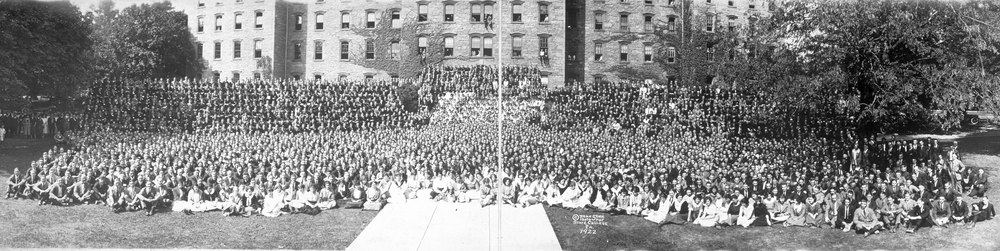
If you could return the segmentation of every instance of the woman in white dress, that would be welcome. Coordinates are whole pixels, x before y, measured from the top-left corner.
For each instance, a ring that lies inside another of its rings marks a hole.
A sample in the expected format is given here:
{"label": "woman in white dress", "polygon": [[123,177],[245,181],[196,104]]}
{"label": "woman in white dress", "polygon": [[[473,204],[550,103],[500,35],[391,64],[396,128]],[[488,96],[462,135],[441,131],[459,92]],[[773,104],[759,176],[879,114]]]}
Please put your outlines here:
{"label": "woman in white dress", "polygon": [[402,176],[395,175],[391,182],[388,182],[387,192],[389,196],[387,200],[388,203],[406,203],[406,198],[404,194],[403,181]]}
{"label": "woman in white dress", "polygon": [[269,217],[276,217],[285,214],[280,210],[285,207],[284,200],[285,195],[283,190],[279,186],[275,186],[271,193],[266,196],[264,200],[264,205],[262,209],[261,215]]}
{"label": "woman in white dress", "polygon": [[737,225],[743,226],[745,228],[749,227],[753,222],[755,218],[752,213],[753,213],[753,206],[755,202],[752,198],[747,202],[742,202],[742,206],[740,208],[739,212],[739,216],[737,220]]}
{"label": "woman in white dress", "polygon": [[718,217],[720,209],[719,203],[714,203],[710,198],[706,198],[704,201],[705,206],[693,223],[705,227],[714,227],[718,222]]}
{"label": "woman in white dress", "polygon": [[561,206],[562,202],[563,202],[562,197],[562,192],[561,194],[559,188],[554,180],[547,180],[545,184],[545,194],[546,200],[545,198],[546,203],[550,206]]}

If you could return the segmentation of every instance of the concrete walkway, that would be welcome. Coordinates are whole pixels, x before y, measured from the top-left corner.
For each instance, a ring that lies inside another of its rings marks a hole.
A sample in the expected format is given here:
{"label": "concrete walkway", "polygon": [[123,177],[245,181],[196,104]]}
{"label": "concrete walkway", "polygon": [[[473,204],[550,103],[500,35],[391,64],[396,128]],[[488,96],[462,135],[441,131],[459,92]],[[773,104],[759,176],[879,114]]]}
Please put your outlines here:
{"label": "concrete walkway", "polygon": [[387,205],[350,245],[347,250],[518,250],[562,250],[542,206],[538,205],[526,208],[515,208],[509,205],[480,207],[475,203],[453,203],[412,201],[407,203]]}

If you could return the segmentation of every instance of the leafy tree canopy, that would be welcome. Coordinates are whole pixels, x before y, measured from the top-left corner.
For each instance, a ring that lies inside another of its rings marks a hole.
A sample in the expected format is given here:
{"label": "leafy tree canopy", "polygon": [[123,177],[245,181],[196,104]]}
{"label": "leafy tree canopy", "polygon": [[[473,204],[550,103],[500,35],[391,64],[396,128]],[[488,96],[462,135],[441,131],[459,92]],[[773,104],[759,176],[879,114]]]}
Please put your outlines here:
{"label": "leafy tree canopy", "polygon": [[178,78],[187,77],[194,78],[200,76],[204,67],[196,51],[194,39],[187,26],[187,15],[174,9],[170,2],[163,2],[151,4],[133,5],[117,11],[111,1],[102,1],[91,14],[94,16],[94,30],[92,37],[95,42],[96,70],[100,77],[149,78]]}

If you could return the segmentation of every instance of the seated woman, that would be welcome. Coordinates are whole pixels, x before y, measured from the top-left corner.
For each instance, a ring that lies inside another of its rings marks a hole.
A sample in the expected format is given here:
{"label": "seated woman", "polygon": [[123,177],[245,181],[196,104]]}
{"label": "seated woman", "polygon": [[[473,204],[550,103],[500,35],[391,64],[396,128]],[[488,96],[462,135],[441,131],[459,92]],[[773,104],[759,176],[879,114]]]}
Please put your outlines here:
{"label": "seated woman", "polygon": [[806,222],[806,212],[805,205],[798,200],[793,200],[792,205],[788,209],[789,218],[785,221],[784,225],[785,227],[794,226],[803,226],[801,227],[807,226],[805,220]]}
{"label": "seated woman", "polygon": [[242,201],[242,191],[234,186],[229,187],[220,191],[220,196],[223,201],[221,204],[223,216],[242,216],[244,212],[244,209]]}
{"label": "seated woman", "polygon": [[550,206],[561,206],[562,202],[563,202],[562,198],[562,194],[559,188],[559,186],[555,180],[549,180],[545,186],[545,202]]}
{"label": "seated woman", "polygon": [[[633,186],[628,198],[629,202],[628,201],[629,206],[626,209],[626,213],[630,215],[640,215],[643,208],[643,199],[642,195],[637,187]],[[586,193],[588,198],[590,193]]]}
{"label": "seated woman", "polygon": [[756,219],[753,214],[753,204],[755,204],[754,199],[750,198],[749,200],[741,203],[742,206],[740,207],[739,216],[737,220],[737,225],[741,226],[745,228],[749,227]]}
{"label": "seated woman", "polygon": [[335,199],[334,193],[331,188],[334,183],[330,182],[319,191],[317,197],[317,201],[316,205],[319,209],[324,210],[332,209],[337,206],[337,202]]}
{"label": "seated woman", "polygon": [[502,194],[501,199],[503,204],[507,204],[512,205],[516,204],[516,199],[518,191],[518,188],[512,185],[512,180],[509,178],[503,178]]}
{"label": "seated woman", "polygon": [[277,184],[264,200],[263,207],[261,211],[261,215],[269,217],[276,217],[286,213],[282,212],[282,208],[286,207],[284,200],[285,195],[283,189]]}
{"label": "seated woman", "polygon": [[363,210],[368,211],[380,211],[386,202],[382,199],[382,192],[378,188],[378,180],[372,180],[365,193],[367,199],[363,206]]}
{"label": "seated woman", "polygon": [[419,187],[415,193],[415,195],[416,195],[414,199],[420,200],[424,200],[429,201],[433,199],[432,192],[433,194],[433,190],[431,187],[431,182],[429,181],[422,181],[420,184],[420,189]]}
{"label": "seated woman", "polygon": [[773,209],[769,211],[771,220],[773,224],[782,223],[787,220],[790,216],[788,209],[789,207],[786,200],[783,196],[779,196],[777,202],[774,203]]}
{"label": "seated woman", "polygon": [[753,207],[754,207],[752,214],[753,214],[754,220],[750,225],[753,226],[771,226],[773,222],[771,220],[766,205],[758,201]]}
{"label": "seated woman", "polygon": [[824,209],[820,201],[816,200],[812,197],[806,198],[806,217],[805,224],[812,228],[822,228],[825,223],[826,223],[823,209]]}
{"label": "seated woman", "polygon": [[518,202],[517,204],[521,207],[526,207],[534,205],[540,203],[542,199],[539,190],[539,185],[537,181],[529,177],[528,176],[525,180],[526,185],[522,188],[518,197]]}
{"label": "seated woman", "polygon": [[490,205],[495,204],[497,200],[497,195],[489,182],[480,185],[480,194],[481,192],[480,206],[483,207]]}
{"label": "seated woman", "polygon": [[18,168],[16,167],[11,175],[8,179],[8,188],[6,193],[5,198],[18,198],[22,196],[26,187],[26,180],[20,173]]}
{"label": "seated woman", "polygon": [[399,175],[395,175],[392,179],[388,184],[386,194],[388,194],[387,203],[402,203],[406,202],[404,187],[403,178]]}
{"label": "seated woman", "polygon": [[195,212],[201,212],[205,211],[202,202],[202,190],[197,186],[193,186],[188,192],[186,200],[179,200],[173,202],[172,211],[178,212],[182,212],[189,215]]}
{"label": "seated woman", "polygon": [[714,227],[718,222],[718,217],[720,209],[720,203],[713,203],[707,196],[704,203],[707,204],[697,217],[692,223],[699,225],[703,227]]}
{"label": "seated woman", "polygon": [[442,172],[437,175],[433,180],[431,186],[432,191],[430,195],[434,201],[446,201],[450,202],[453,201],[453,194],[451,189],[452,187],[451,183],[453,182],[449,176]]}
{"label": "seated woman", "polygon": [[[582,196],[582,191],[580,191],[578,186],[577,186],[575,181],[571,181],[566,189],[562,194],[560,199],[562,202],[562,207],[570,209],[575,209],[585,207],[585,203],[584,205],[579,204],[580,200],[578,199]],[[622,203],[623,206],[627,203]],[[627,200],[627,197],[623,199]]]}
{"label": "seated woman", "polygon": [[[659,209],[661,197],[658,190],[652,190],[647,196],[648,199],[644,202],[643,210],[640,212],[640,216],[646,217],[655,212]],[[603,201],[603,193],[599,192],[597,195],[598,200],[595,201],[595,207],[599,210],[603,208],[596,205],[608,204]]]}

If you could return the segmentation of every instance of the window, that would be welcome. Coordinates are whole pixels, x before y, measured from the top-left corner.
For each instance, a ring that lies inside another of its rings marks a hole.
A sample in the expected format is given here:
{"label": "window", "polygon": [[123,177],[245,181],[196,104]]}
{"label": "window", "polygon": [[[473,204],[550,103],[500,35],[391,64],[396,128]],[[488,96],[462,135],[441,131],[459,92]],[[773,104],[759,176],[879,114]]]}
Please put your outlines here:
{"label": "window", "polygon": [[512,22],[513,22],[517,23],[522,22],[522,18],[523,8],[522,4],[513,4],[512,7]]}
{"label": "window", "polygon": [[215,42],[214,45],[214,54],[213,58],[216,59],[220,59],[221,57],[221,42]]}
{"label": "window", "polygon": [[653,0],[644,0],[644,3],[647,5],[652,5],[654,4]]}
{"label": "window", "polygon": [[649,63],[653,61],[653,49],[652,45],[647,45],[649,44],[645,45],[644,46],[644,59],[643,57],[644,62],[645,62]]}
{"label": "window", "polygon": [[714,30],[715,16],[709,15],[710,16],[706,16],[707,21],[706,26],[706,31],[709,32],[713,32]]}
{"label": "window", "polygon": [[293,73],[292,76],[293,79],[297,81],[300,80],[301,80],[301,75],[297,73]]}
{"label": "window", "polygon": [[400,11],[396,10],[395,10],[391,12],[391,27],[394,28],[401,28]]}
{"label": "window", "polygon": [[221,31],[222,29],[222,20],[223,16],[221,15],[216,15],[215,26],[215,31]]}
{"label": "window", "polygon": [[539,57],[542,65],[546,67],[548,67],[549,63],[549,42],[548,44],[549,37],[547,36],[540,36],[539,39]]}
{"label": "window", "polygon": [[667,18],[667,28],[669,32],[676,32],[676,17],[672,16],[671,16]]}
{"label": "window", "polygon": [[425,53],[428,46],[428,38],[426,37],[418,37],[418,54],[422,55]]}
{"label": "window", "polygon": [[756,6],[755,1],[756,0],[748,0],[749,8],[750,9],[755,9]]}
{"label": "window", "polygon": [[322,75],[320,74],[314,74],[314,80],[317,81],[321,81],[322,79]]}
{"label": "window", "polygon": [[731,7],[735,7],[735,1],[733,0],[728,0],[728,6]]}
{"label": "window", "polygon": [[298,31],[302,30],[303,26],[303,17],[301,14],[297,14],[296,16],[295,14],[295,30]]}
{"label": "window", "polygon": [[629,30],[628,19],[629,16],[630,15],[622,13],[624,14],[620,14],[620,30],[624,32],[630,31]]}
{"label": "window", "polygon": [[482,38],[478,36],[472,36],[470,40],[470,45],[471,51],[470,56],[473,57],[477,57],[481,56]]}
{"label": "window", "polygon": [[339,74],[338,79],[338,80],[342,82],[347,80],[347,75],[345,74]]}
{"label": "window", "polygon": [[495,7],[491,4],[486,4],[485,6],[484,4],[484,9],[483,13],[484,17],[484,21],[494,22],[493,21],[493,13],[494,15],[493,7]]}
{"label": "window", "polygon": [[198,7],[204,7],[205,5],[204,0],[198,0]]}
{"label": "window", "polygon": [[620,44],[620,61],[625,62],[629,61],[628,60],[628,45],[627,43],[624,43]]}
{"label": "window", "polygon": [[715,43],[711,42],[707,42],[706,45],[706,52],[709,56],[710,60],[715,60],[715,49],[714,47]]}
{"label": "window", "polygon": [[203,32],[204,30],[204,17],[202,16],[198,16],[197,19],[197,32]]}
{"label": "window", "polygon": [[484,37],[483,40],[483,56],[486,57],[492,57],[493,55],[493,38],[491,37]]}
{"label": "window", "polygon": [[254,43],[254,58],[258,59],[262,57],[262,48],[263,48],[262,44],[262,40],[255,40]]}
{"label": "window", "polygon": [[325,18],[325,14],[323,13],[317,13],[315,16],[315,29],[318,30],[323,30],[324,28]]}
{"label": "window", "polygon": [[400,44],[399,41],[392,41],[390,45],[390,58],[394,60],[398,60],[402,57],[400,57],[401,51],[402,49]]}
{"label": "window", "polygon": [[471,22],[482,22],[482,5],[478,4],[472,4],[470,5],[471,13]]}
{"label": "window", "polygon": [[350,13],[348,12],[343,12],[341,16],[341,28],[344,29],[349,29],[350,27]]}
{"label": "window", "polygon": [[323,41],[315,41],[314,54],[314,59],[317,60],[322,60],[323,58]]}
{"label": "window", "polygon": [[301,60],[302,50],[302,43],[300,42],[294,42],[293,49],[293,60]]}
{"label": "window", "polygon": [[230,81],[235,82],[239,82],[240,78],[240,73],[236,72],[234,72],[233,75],[232,80]]}
{"label": "window", "polygon": [[668,47],[667,52],[667,63],[672,63],[676,62],[676,48],[674,47]]}
{"label": "window", "polygon": [[340,59],[343,60],[349,60],[349,42],[347,41],[341,41],[340,54]]}
{"label": "window", "polygon": [[259,12],[259,11],[255,13],[255,28],[259,29],[262,28],[263,28],[263,12]]}
{"label": "window", "polygon": [[376,16],[375,12],[371,11],[370,11],[366,13],[366,28],[371,29],[375,28],[376,24]]}
{"label": "window", "polygon": [[365,80],[373,80],[374,76],[372,73],[367,73],[363,74],[365,75]]}
{"label": "window", "polygon": [[600,83],[600,82],[604,82],[604,76],[599,74],[597,75],[592,76],[594,77],[594,81]]}
{"label": "window", "polygon": [[452,4],[446,4],[444,7],[444,21],[447,22],[454,22],[454,7],[456,7]]}
{"label": "window", "polygon": [[517,58],[519,58],[523,56],[523,36],[519,35],[514,35],[512,38],[512,57]]}
{"label": "window", "polygon": [[418,5],[418,22],[427,22],[428,20],[428,8],[426,4],[420,4],[422,5]]}
{"label": "window", "polygon": [[449,36],[444,38],[444,56],[447,57],[454,56],[454,38],[453,36]]}
{"label": "window", "polygon": [[604,44],[600,42],[595,42],[594,51],[594,61],[602,61],[603,58]]}
{"label": "window", "polygon": [[653,15],[649,14],[644,16],[644,21],[643,25],[644,29],[644,32],[653,32]]}
{"label": "window", "polygon": [[240,13],[236,13],[234,16],[234,22],[235,20],[234,29],[237,30],[241,30],[242,28],[242,14]]}
{"label": "window", "polygon": [[253,77],[256,81],[257,80],[261,79],[261,74],[257,72],[253,73]]}
{"label": "window", "polygon": [[546,4],[540,4],[539,7],[539,22],[549,22],[549,6]]}
{"label": "window", "polygon": [[214,72],[213,73],[213,81],[215,82],[219,82],[221,78],[221,76],[220,72],[216,71]]}
{"label": "window", "polygon": [[667,0],[667,5],[672,5],[670,6],[674,5],[675,1],[676,0]]}
{"label": "window", "polygon": [[234,50],[233,54],[233,58],[236,59],[241,58],[241,41],[237,41],[239,40],[233,42],[233,48]]}
{"label": "window", "polygon": [[595,18],[595,27],[594,29],[599,31],[603,30],[604,24],[604,13],[602,12],[596,12],[594,16]]}
{"label": "window", "polygon": [[730,16],[728,19],[728,25],[727,25],[729,33],[730,32],[735,32],[736,30],[736,25],[737,17],[733,16]]}
{"label": "window", "polygon": [[196,54],[200,59],[203,58],[204,58],[203,53],[203,43],[201,42],[197,42],[196,47]]}
{"label": "window", "polygon": [[374,41],[370,40],[368,40],[367,42],[366,40],[365,51],[365,59],[375,59],[375,45]]}

